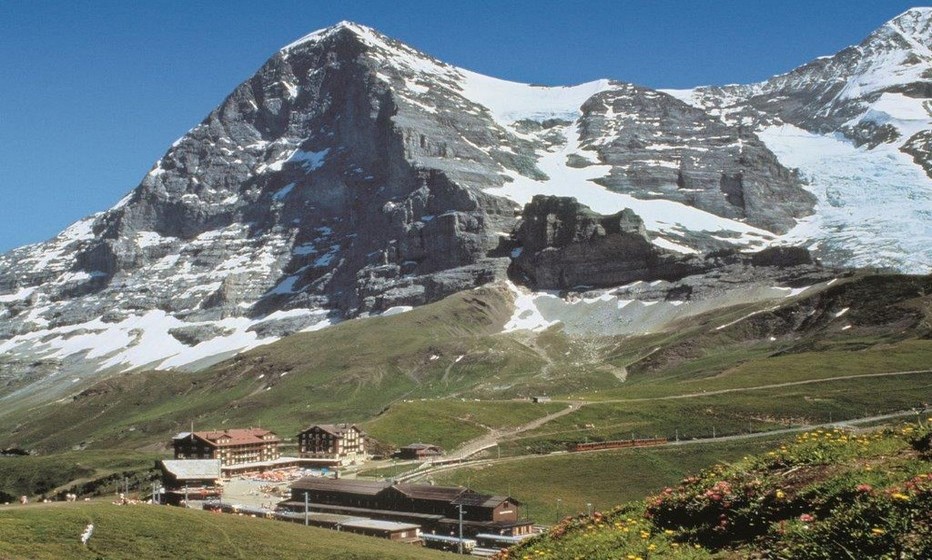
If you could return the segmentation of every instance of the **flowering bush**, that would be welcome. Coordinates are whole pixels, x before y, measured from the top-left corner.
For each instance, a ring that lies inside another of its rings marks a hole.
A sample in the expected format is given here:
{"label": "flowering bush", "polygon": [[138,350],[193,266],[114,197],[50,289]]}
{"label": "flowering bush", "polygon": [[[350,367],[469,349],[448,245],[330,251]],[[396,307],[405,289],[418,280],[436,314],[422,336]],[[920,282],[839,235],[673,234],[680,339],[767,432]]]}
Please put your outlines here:
{"label": "flowering bush", "polygon": [[663,559],[686,560],[706,560],[712,557],[709,552],[696,545],[686,545],[674,540],[672,531],[658,531],[643,515],[642,506],[617,507],[608,513],[595,512],[591,515],[568,517],[550,529],[548,533],[494,556],[494,560],[640,560]]}
{"label": "flowering bush", "polygon": [[839,504],[827,513],[825,519],[809,525],[795,524],[789,529],[782,553],[784,557],[805,560],[826,560],[851,557],[852,552],[858,559],[885,558],[916,560],[932,558],[932,474],[921,474],[904,483],[881,491],[873,489],[859,489],[850,503]]}
{"label": "flowering bush", "polygon": [[688,478],[639,504],[632,504],[604,513],[567,518],[543,535],[496,557],[500,560],[579,559],[593,560],[706,559],[724,548],[746,556],[780,559],[825,560],[840,558],[919,560],[932,560],[932,469],[922,443],[931,431],[926,427],[905,426],[901,430],[858,434],[837,430],[817,430],[803,434],[772,452],[727,466],[720,465]]}

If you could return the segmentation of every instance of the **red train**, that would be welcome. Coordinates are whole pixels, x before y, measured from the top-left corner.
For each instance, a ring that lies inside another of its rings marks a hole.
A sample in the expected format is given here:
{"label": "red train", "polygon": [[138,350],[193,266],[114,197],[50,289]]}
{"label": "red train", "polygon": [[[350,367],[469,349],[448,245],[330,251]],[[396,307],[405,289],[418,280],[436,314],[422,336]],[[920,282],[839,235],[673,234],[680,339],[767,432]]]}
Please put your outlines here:
{"label": "red train", "polygon": [[646,447],[666,444],[668,442],[667,438],[645,438],[641,439],[619,440],[598,442],[582,443],[573,443],[568,445],[568,451],[575,452],[634,447]]}

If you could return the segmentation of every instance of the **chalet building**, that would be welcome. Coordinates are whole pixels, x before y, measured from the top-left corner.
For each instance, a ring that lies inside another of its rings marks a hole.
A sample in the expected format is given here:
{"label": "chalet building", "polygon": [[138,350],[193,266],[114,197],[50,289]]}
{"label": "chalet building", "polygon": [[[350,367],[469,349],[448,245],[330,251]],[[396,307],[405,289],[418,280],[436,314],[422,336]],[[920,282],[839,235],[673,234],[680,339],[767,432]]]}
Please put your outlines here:
{"label": "chalet building", "polygon": [[221,496],[222,488],[220,484],[221,474],[220,459],[202,459],[200,460],[163,460],[158,462],[157,466],[161,472],[161,479],[165,503],[176,505],[183,503],[187,499],[194,499],[201,500]]}
{"label": "chalet building", "polygon": [[400,448],[394,455],[400,459],[405,459],[426,460],[438,457],[443,454],[443,449],[438,446],[432,444],[418,443],[414,443]]}
{"label": "chalet building", "polygon": [[219,459],[222,467],[233,465],[277,460],[280,456],[279,448],[280,438],[271,431],[258,428],[232,429],[220,431],[181,432],[172,439],[175,459]]}
{"label": "chalet building", "polygon": [[361,461],[367,459],[365,440],[365,433],[355,425],[347,424],[319,424],[310,427],[298,434],[299,456],[305,458],[315,458],[336,459],[345,464]]}
{"label": "chalet building", "polygon": [[532,520],[519,520],[518,511],[519,502],[510,497],[481,494],[463,487],[448,487],[418,484],[396,484],[385,482],[306,477],[293,483],[291,487],[291,499],[279,504],[281,508],[293,511],[304,511],[306,495],[309,511],[360,516],[386,521],[416,523],[421,526],[423,532],[458,536],[460,508],[463,516],[463,532],[466,537],[481,533],[489,533],[503,535],[522,535],[532,532]]}

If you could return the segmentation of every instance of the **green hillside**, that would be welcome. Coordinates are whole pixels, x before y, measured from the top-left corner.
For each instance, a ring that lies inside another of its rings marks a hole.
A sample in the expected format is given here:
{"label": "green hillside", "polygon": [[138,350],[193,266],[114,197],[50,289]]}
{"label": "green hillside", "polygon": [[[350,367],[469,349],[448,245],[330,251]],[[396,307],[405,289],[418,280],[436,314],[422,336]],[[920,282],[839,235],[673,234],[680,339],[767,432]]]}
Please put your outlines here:
{"label": "green hillside", "polygon": [[[119,506],[106,503],[59,503],[0,507],[0,558],[40,560],[80,559],[135,560],[163,559],[210,560],[221,558],[252,560],[323,559],[334,560],[433,559],[447,557],[444,553],[370,537],[359,536],[284,522],[149,505]],[[87,545],[81,544],[80,537],[89,523],[95,526]]]}

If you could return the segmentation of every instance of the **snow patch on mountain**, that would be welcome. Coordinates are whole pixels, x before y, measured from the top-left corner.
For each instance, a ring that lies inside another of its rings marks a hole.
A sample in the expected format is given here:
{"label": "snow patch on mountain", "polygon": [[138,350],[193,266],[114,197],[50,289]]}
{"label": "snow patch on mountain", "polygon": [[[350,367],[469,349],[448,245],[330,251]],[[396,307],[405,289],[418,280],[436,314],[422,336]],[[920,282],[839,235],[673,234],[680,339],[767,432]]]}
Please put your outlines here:
{"label": "snow patch on mountain", "polygon": [[582,104],[592,96],[615,87],[610,80],[598,80],[574,86],[559,87],[537,86],[498,79],[462,69],[457,70],[464,77],[459,83],[465,97],[489,109],[497,122],[505,127],[516,121],[526,119],[538,121],[555,118],[575,120],[579,117]]}
{"label": "snow patch on mountain", "polygon": [[884,92],[877,100],[867,106],[863,113],[845,123],[846,127],[853,127],[864,122],[868,122],[878,125],[892,125],[900,135],[895,143],[897,146],[901,146],[913,135],[922,131],[932,129],[932,101],[910,97],[898,93]]}
{"label": "snow patch on mountain", "polygon": [[808,289],[761,285],[737,285],[724,292],[710,297],[685,301],[657,299],[657,291],[651,295],[638,293],[642,288],[652,290],[668,285],[662,281],[649,283],[638,282],[617,288],[564,295],[549,291],[532,291],[509,284],[509,288],[514,296],[515,311],[502,331],[507,333],[524,330],[536,332],[558,325],[569,335],[626,335],[645,334],[658,331],[677,320],[727,306],[770,301],[781,301],[799,294]]}
{"label": "snow patch on mountain", "polygon": [[[79,356],[84,360],[97,362],[97,369],[104,370],[114,368],[120,371],[128,371],[143,367],[153,369],[173,369],[199,362],[201,366],[218,361],[236,353],[279,340],[276,336],[260,338],[252,326],[276,320],[309,317],[318,318],[303,330],[314,330],[333,324],[326,311],[303,309],[277,312],[258,319],[238,317],[200,323],[183,321],[161,310],[151,310],[141,314],[134,314],[118,322],[111,323],[99,318],[82,323],[22,335],[0,342],[0,353],[13,352],[27,353],[39,359],[47,358],[58,359]],[[186,345],[171,334],[172,329],[209,327],[223,333],[192,345]]]}

